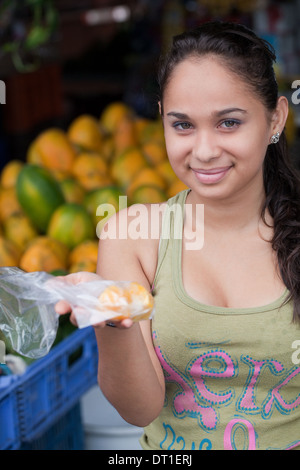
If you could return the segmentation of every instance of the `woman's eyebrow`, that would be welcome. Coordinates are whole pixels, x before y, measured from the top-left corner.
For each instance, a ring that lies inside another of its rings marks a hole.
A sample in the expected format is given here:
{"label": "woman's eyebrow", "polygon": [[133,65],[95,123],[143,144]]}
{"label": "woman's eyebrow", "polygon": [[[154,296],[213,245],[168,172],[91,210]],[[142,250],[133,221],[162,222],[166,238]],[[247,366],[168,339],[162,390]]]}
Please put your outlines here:
{"label": "woman's eyebrow", "polygon": [[[247,113],[247,111],[243,109],[235,107],[231,107],[233,108],[228,108],[218,111],[213,112],[212,114],[217,117],[220,117],[224,115],[236,112],[239,112],[245,114]],[[188,115],[184,113],[176,112],[172,112],[167,113],[167,116],[172,116],[177,118],[178,119],[183,119],[181,120],[190,119]]]}
{"label": "woman's eyebrow", "polygon": [[175,112],[171,112],[167,113],[167,116],[171,116],[175,117],[179,119],[189,119],[188,115],[183,113]]}
{"label": "woman's eyebrow", "polygon": [[234,107],[232,108],[227,108],[216,112],[212,114],[214,114],[218,117],[220,117],[224,115],[236,112],[239,112],[245,114],[247,113],[247,111],[243,109]]}

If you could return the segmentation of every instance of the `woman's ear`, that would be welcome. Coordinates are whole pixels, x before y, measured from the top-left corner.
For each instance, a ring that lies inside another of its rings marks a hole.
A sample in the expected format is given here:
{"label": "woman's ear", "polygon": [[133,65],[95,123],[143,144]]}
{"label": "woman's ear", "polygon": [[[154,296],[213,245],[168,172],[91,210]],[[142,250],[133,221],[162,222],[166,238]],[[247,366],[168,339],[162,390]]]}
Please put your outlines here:
{"label": "woman's ear", "polygon": [[162,114],[162,108],[160,100],[158,103],[159,113],[161,117],[163,117]]}
{"label": "woman's ear", "polygon": [[273,115],[272,124],[272,133],[274,134],[277,132],[282,133],[284,129],[288,115],[289,109],[288,101],[286,97],[282,96],[281,95],[278,99],[276,109]]}

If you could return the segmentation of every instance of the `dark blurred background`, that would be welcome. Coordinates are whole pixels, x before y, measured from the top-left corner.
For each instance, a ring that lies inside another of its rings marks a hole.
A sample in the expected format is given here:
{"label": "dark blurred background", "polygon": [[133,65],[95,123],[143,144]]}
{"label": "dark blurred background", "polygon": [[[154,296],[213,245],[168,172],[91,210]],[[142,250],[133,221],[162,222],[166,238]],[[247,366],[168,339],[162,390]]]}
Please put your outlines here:
{"label": "dark blurred background", "polygon": [[155,70],[160,51],[164,49],[174,34],[212,19],[224,19],[242,23],[252,28],[275,47],[278,59],[276,70],[281,92],[287,96],[291,105],[293,126],[292,153],[298,165],[300,114],[300,95],[296,80],[300,80],[300,0],[126,0],[1,0],[0,5],[0,79],[5,83],[6,101],[0,105],[0,146],[1,168],[11,159],[25,159],[28,145],[41,130],[53,125],[66,128],[76,116],[86,113],[99,117],[105,106],[112,101],[121,100],[133,107],[139,115],[152,118],[157,117]]}

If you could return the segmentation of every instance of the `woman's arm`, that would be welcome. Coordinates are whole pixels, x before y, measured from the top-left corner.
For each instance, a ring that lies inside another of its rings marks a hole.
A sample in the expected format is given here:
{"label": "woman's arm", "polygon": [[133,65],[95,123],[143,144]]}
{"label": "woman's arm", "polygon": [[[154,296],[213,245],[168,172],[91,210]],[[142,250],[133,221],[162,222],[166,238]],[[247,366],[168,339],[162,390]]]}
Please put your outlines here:
{"label": "woman's arm", "polygon": [[[101,389],[107,398],[126,421],[138,426],[144,426],[148,424],[159,414],[164,402],[164,376],[152,343],[150,320],[143,320],[126,328],[126,321],[119,328],[101,327],[95,327],[99,353],[99,367],[98,378]],[[99,240],[99,249],[97,273],[102,277],[109,280],[125,280],[138,282],[149,290],[152,280],[147,277],[149,261],[154,257],[148,253],[154,253],[154,244],[158,241],[131,239],[128,231],[128,236],[122,239],[113,236],[114,233],[118,233],[119,227],[130,226],[130,219],[125,209],[109,219],[105,229],[111,232],[112,236]],[[143,252],[148,260],[144,263]],[[157,265],[153,258],[153,266]]]}

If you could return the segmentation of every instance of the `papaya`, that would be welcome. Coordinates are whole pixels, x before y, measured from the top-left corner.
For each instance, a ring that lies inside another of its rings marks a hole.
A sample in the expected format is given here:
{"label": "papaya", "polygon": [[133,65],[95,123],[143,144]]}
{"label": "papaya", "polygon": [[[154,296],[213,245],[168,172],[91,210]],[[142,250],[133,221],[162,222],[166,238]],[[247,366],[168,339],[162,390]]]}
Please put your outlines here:
{"label": "papaya", "polygon": [[131,198],[135,190],[141,186],[148,185],[155,185],[165,191],[167,184],[164,178],[153,168],[144,167],[138,172],[127,188],[127,194],[129,198]]}
{"label": "papaya", "polygon": [[27,153],[27,162],[33,164],[37,164],[52,171],[60,171],[66,175],[70,174],[76,156],[76,152],[72,144],[64,131],[58,128],[50,128],[40,133],[29,146]]}
{"label": "papaya", "polygon": [[18,199],[15,187],[9,187],[7,188],[0,188],[0,221],[4,222],[8,218],[14,214],[18,213],[22,213],[23,211]]}
{"label": "papaya", "polygon": [[24,165],[22,161],[17,159],[13,159],[6,164],[3,169],[0,176],[0,183],[2,188],[8,188],[15,187],[16,182],[19,172]]}
{"label": "papaya", "polygon": [[130,202],[134,204],[160,203],[167,200],[167,196],[166,192],[159,187],[155,185],[145,185],[138,186],[133,192],[132,197]]}
{"label": "papaya", "polygon": [[[93,221],[95,225],[105,216],[107,219],[105,212],[107,211],[111,215],[114,213],[119,211],[122,207],[120,207],[122,192],[117,186],[113,185],[109,185],[101,188],[95,189],[91,191],[86,194],[84,199],[83,204],[91,216]],[[98,206],[102,206],[103,210]]]}
{"label": "papaya", "polygon": [[46,236],[42,236],[36,238],[31,241],[22,254],[19,263],[20,268],[27,272],[41,271],[52,272],[56,270],[67,270],[68,248],[58,241]]}
{"label": "papaya", "polygon": [[6,219],[3,224],[6,239],[10,240],[16,244],[19,247],[21,251],[25,250],[28,243],[33,239],[39,235],[37,231],[28,217],[28,216],[23,213],[15,213]]}
{"label": "papaya", "polygon": [[67,132],[68,137],[71,142],[78,147],[87,150],[96,151],[101,151],[102,147],[104,134],[102,131],[100,124],[96,118],[88,114],[84,114],[79,116],[71,123]]}
{"label": "papaya", "polygon": [[95,239],[95,228],[89,213],[87,211],[82,205],[74,203],[65,203],[56,209],[52,215],[49,224],[47,232],[48,236],[65,244],[69,249],[73,249],[77,245],[85,240],[91,239]]}
{"label": "papaya", "polygon": [[85,195],[85,190],[77,180],[73,178],[69,178],[60,182],[60,185],[65,198],[66,203],[67,202],[74,203],[82,203],[83,200]]}
{"label": "papaya", "polygon": [[91,190],[103,185],[108,184],[112,181],[108,173],[108,165],[106,159],[101,154],[94,152],[81,152],[77,157],[74,163],[73,168],[73,175],[82,187],[86,190]]}
{"label": "papaya", "polygon": [[178,178],[173,169],[168,159],[166,159],[166,160],[159,163],[155,166],[155,169],[158,174],[163,177],[169,187],[173,182],[178,180]]}
{"label": "papaya", "polygon": [[98,240],[86,240],[79,244],[70,252],[68,260],[70,266],[88,261],[93,263],[96,267],[97,263],[98,253]]}
{"label": "papaya", "polygon": [[74,273],[83,271],[87,272],[91,272],[96,273],[97,266],[96,262],[95,264],[92,260],[86,259],[88,260],[85,260],[74,263],[70,265],[69,270],[70,273]]}
{"label": "papaya", "polygon": [[135,113],[131,107],[124,103],[119,101],[115,101],[108,104],[104,109],[101,114],[99,119],[102,126],[105,131],[109,134],[114,134],[120,123],[124,118],[130,119],[133,118]]}
{"label": "papaya", "polygon": [[149,165],[143,153],[139,147],[133,147],[127,149],[119,154],[117,154],[111,163],[110,170],[112,178],[115,183],[116,184],[125,189],[130,183],[139,171],[144,167]]}
{"label": "papaya", "polygon": [[31,164],[26,164],[20,171],[17,179],[16,190],[18,200],[24,211],[37,229],[42,233],[46,232],[50,219],[55,209],[65,202],[64,196],[61,188],[59,184],[47,169]]}
{"label": "papaya", "polygon": [[133,147],[138,145],[138,140],[136,132],[135,123],[133,119],[127,118],[123,118],[119,123],[116,129],[115,128],[114,138],[115,152],[118,154],[129,148]]}
{"label": "papaya", "polygon": [[7,267],[18,266],[21,254],[19,248],[10,240],[5,239],[7,238],[1,237],[0,238],[0,266],[3,267]]}
{"label": "papaya", "polygon": [[167,154],[165,145],[164,145],[159,141],[155,141],[151,140],[146,142],[142,145],[142,149],[147,159],[151,165],[157,165],[167,160]]}
{"label": "papaya", "polygon": [[167,192],[168,198],[170,198],[174,196],[178,193],[186,189],[188,189],[186,185],[180,180],[176,177],[172,183],[170,185]]}

